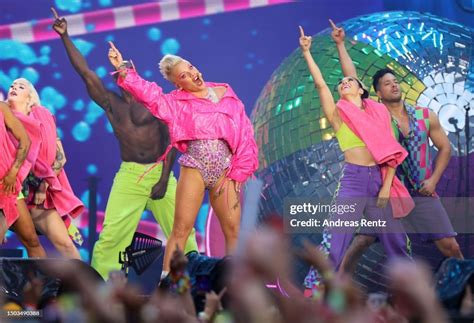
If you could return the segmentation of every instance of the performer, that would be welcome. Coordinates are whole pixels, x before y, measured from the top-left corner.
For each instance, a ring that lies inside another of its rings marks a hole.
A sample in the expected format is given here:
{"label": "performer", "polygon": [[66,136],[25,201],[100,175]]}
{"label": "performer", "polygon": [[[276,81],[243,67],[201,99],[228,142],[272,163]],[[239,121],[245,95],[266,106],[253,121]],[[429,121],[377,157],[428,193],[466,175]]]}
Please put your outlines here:
{"label": "performer", "polygon": [[[220,222],[226,241],[226,253],[230,253],[236,248],[240,222],[240,208],[239,197],[240,187],[258,167],[257,148],[254,138],[252,126],[242,103],[229,85],[224,83],[206,83],[199,70],[189,62],[180,57],[172,55],[165,55],[160,62],[160,71],[164,77],[178,88],[168,94],[164,94],[161,87],[156,84],[143,80],[134,69],[125,68],[121,54],[111,42],[109,58],[113,66],[119,71],[118,84],[146,106],[155,117],[164,121],[169,127],[171,142],[166,152],[173,147],[184,153],[179,160],[181,166],[176,198],[175,220],[172,233],[167,243],[168,247],[177,244],[181,249],[193,226],[206,189],[209,191],[210,202]],[[168,271],[170,257],[174,248],[166,248],[164,267]]]}
{"label": "performer", "polygon": [[0,140],[1,148],[0,161],[0,244],[3,243],[7,229],[20,217],[17,208],[17,197],[21,190],[22,183],[31,168],[31,163],[26,160],[29,150],[31,142],[22,124],[12,113],[6,103],[0,101]]}
{"label": "performer", "polygon": [[[152,167],[154,163],[164,152],[169,140],[167,126],[157,119],[128,93],[123,90],[121,96],[107,90],[99,78],[88,66],[86,61],[68,36],[67,27],[67,21],[58,17],[57,13],[53,9],[56,19],[53,28],[60,36],[72,65],[84,82],[90,97],[103,109],[114,130],[115,135],[119,142],[120,151],[122,162],[120,168],[115,177],[106,208],[103,229],[94,248],[92,260],[92,266],[107,280],[109,272],[120,269],[118,258],[119,252],[124,250],[131,242],[143,211],[147,209],[151,211],[167,238],[170,234],[173,226],[174,217],[176,188],[176,180],[172,171],[172,167],[176,154],[174,150],[169,153],[165,162],[152,169],[145,178],[138,183],[137,178]],[[198,250],[194,228],[187,240],[185,248],[186,253]]]}
{"label": "performer", "polygon": [[[25,248],[29,257],[35,257],[42,258],[46,257],[46,252],[41,244],[36,232],[36,229],[25,201],[21,189],[17,198],[17,210],[19,215],[18,218],[11,226],[18,238]],[[28,104],[34,104],[38,99],[36,91],[32,92],[28,91],[27,87],[23,84],[18,83],[10,86],[8,98],[8,104],[13,105],[17,104],[22,105],[26,100]],[[36,160],[39,147],[37,144],[36,147],[30,147],[27,157],[28,162],[30,166]]]}
{"label": "performer", "polygon": [[35,225],[41,232],[45,234],[62,256],[69,258],[80,259],[79,252],[71,240],[67,229],[71,224],[69,216],[74,218],[80,215],[84,209],[82,202],[75,196],[63,168],[66,160],[63,148],[60,140],[57,136],[55,119],[47,109],[41,106],[38,95],[32,84],[26,79],[21,78],[14,81],[8,95],[8,101],[11,109],[24,126],[32,142],[32,150],[37,150],[37,157],[32,163],[31,173],[26,180],[28,194],[25,198]]}
{"label": "performer", "polygon": [[[410,253],[407,243],[407,237],[399,220],[392,218],[405,216],[412,208],[412,202],[406,189],[395,176],[395,169],[406,157],[407,153],[396,141],[389,128],[390,124],[390,114],[375,101],[368,99],[368,92],[356,76],[346,77],[341,80],[338,85],[338,91],[341,98],[335,105],[332,94],[311,54],[310,49],[312,40],[310,36],[305,36],[302,26],[300,29],[300,46],[319,94],[322,108],[327,119],[336,132],[336,136],[345,158],[345,163],[341,178],[334,198],[337,205],[357,200],[357,204],[354,211],[336,215],[338,219],[350,221],[359,220],[364,216],[369,220],[384,220],[387,225],[376,233],[381,241],[388,256],[401,256],[410,257]],[[335,233],[330,227],[326,228],[322,245],[337,270],[352,238],[357,226],[350,226],[344,228],[342,233]],[[312,268],[305,281],[306,287],[311,288],[318,282],[317,274]],[[389,208],[385,208],[390,198],[394,198],[392,203],[393,215]]]}
{"label": "performer", "polygon": [[[456,234],[449,219],[448,215],[436,193],[436,186],[448,164],[451,157],[451,146],[449,140],[441,126],[437,115],[427,108],[411,106],[402,99],[402,92],[398,81],[393,71],[387,68],[376,72],[373,77],[373,86],[379,98],[391,115],[392,127],[400,144],[408,151],[408,156],[397,170],[397,174],[409,191],[415,202],[415,207],[409,215],[409,221],[422,240],[426,242],[433,242],[444,256],[462,259],[463,255],[455,238]],[[376,237],[365,235],[357,235],[345,257],[340,269],[350,272],[354,270],[358,259],[369,246],[375,242]],[[356,69],[344,45],[345,31],[330,21],[333,29],[332,36],[338,50],[341,66],[345,76],[356,76]],[[438,151],[433,170],[429,143],[430,139]]]}

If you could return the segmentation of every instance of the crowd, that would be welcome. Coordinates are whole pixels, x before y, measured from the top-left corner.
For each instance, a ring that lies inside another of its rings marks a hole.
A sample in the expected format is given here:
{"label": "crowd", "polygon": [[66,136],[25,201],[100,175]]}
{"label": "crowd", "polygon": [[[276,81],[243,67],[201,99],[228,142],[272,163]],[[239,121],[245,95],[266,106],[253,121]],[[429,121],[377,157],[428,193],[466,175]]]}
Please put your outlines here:
{"label": "crowd", "polygon": [[[80,266],[75,266],[73,262],[45,262],[41,266],[41,271],[61,280],[63,292],[53,298],[43,299],[43,281],[32,274],[23,291],[22,304],[16,303],[2,295],[3,310],[41,309],[41,318],[37,319],[44,322],[348,322],[424,322],[428,323],[449,322],[448,312],[444,310],[435,292],[433,277],[427,266],[404,259],[393,260],[389,266],[390,289],[384,294],[365,294],[349,276],[335,272],[327,259],[318,248],[307,242],[299,249],[293,250],[287,238],[276,226],[268,225],[262,227],[249,237],[243,250],[231,258],[213,259],[193,253],[186,256],[178,249],[173,253],[169,275],[158,284],[152,295],[143,295],[138,286],[129,285],[124,272],[112,272],[107,283],[100,283]],[[305,297],[299,286],[291,281],[293,264],[297,256],[322,273],[323,287],[313,293],[312,297]],[[212,278],[205,284],[196,279],[196,261],[207,261],[212,263],[210,274]],[[470,315],[472,308],[472,294],[467,287],[458,315]],[[278,281],[279,289],[269,289],[266,284]],[[201,285],[207,285],[211,290],[204,294]],[[200,305],[199,293],[204,299]]]}

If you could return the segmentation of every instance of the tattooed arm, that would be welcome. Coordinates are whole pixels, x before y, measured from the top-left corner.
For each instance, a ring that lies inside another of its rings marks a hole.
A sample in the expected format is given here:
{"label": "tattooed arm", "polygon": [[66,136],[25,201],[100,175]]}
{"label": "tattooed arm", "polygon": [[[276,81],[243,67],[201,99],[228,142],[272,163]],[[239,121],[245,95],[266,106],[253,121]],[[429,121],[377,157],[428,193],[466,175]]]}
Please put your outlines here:
{"label": "tattooed arm", "polygon": [[31,143],[26,131],[21,123],[12,113],[9,108],[7,104],[0,102],[0,109],[4,116],[5,126],[10,130],[13,135],[19,142],[16,155],[14,162],[6,176],[0,180],[3,184],[5,192],[9,193],[13,193],[15,191],[16,177],[18,172],[26,158],[29,150],[30,144]]}
{"label": "tattooed arm", "polygon": [[[57,176],[60,173],[64,166],[66,162],[65,154],[63,148],[60,138],[58,137],[56,141],[56,156],[55,160],[52,165],[52,169]],[[36,190],[34,198],[34,202],[37,206],[43,204],[46,198],[46,192],[49,186],[46,181],[42,181],[38,189]]]}
{"label": "tattooed arm", "polygon": [[66,158],[64,150],[60,138],[57,138],[57,143],[56,158],[52,166],[53,169],[56,175],[58,175],[60,173],[64,166],[66,162]]}

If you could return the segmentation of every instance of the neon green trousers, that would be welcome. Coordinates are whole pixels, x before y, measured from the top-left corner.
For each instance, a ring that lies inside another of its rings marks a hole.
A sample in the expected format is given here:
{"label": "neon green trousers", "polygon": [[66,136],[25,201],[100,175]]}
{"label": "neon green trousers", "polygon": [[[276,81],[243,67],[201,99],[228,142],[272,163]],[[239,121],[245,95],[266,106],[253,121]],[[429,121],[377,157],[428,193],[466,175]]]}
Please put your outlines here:
{"label": "neon green trousers", "polygon": [[[154,200],[149,197],[152,189],[161,176],[162,164],[158,165],[147,174],[137,183],[139,178],[152,165],[129,162],[122,162],[120,168],[115,177],[106,208],[103,229],[94,247],[91,266],[95,268],[104,279],[108,279],[109,271],[120,270],[121,266],[118,261],[120,251],[124,251],[126,247],[130,245],[143,211],[147,209],[151,211],[159,224],[166,237],[170,235],[173,226],[175,206],[175,198],[177,182],[172,171],[169,178],[166,194],[161,200]],[[194,228],[187,241],[185,248],[185,253],[198,250],[195,235]]]}

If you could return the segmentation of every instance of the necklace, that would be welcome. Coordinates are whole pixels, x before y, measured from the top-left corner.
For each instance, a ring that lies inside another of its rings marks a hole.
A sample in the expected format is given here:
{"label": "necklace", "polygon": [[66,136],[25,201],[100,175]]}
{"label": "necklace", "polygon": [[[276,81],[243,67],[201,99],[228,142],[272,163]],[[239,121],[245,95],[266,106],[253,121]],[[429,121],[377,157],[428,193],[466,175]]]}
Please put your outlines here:
{"label": "necklace", "polygon": [[218,103],[219,101],[219,99],[216,93],[213,88],[208,87],[208,92],[205,98],[209,100],[214,103]]}

